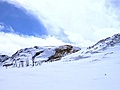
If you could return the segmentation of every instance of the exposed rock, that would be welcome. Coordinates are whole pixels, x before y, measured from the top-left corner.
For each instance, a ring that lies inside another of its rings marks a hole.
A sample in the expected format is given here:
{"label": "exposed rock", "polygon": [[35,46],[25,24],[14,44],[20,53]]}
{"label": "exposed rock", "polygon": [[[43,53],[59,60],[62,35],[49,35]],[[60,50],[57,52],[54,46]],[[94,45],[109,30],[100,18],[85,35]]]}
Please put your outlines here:
{"label": "exposed rock", "polygon": [[63,57],[69,54],[75,53],[76,52],[80,50],[81,49],[75,49],[73,46],[69,45],[63,45],[65,46],[61,46],[55,49],[55,54],[49,57],[49,59],[45,62],[49,61],[50,61],[50,62],[59,60]]}
{"label": "exposed rock", "polygon": [[0,55],[0,65],[3,65],[1,64],[10,58],[10,57],[6,55]]}

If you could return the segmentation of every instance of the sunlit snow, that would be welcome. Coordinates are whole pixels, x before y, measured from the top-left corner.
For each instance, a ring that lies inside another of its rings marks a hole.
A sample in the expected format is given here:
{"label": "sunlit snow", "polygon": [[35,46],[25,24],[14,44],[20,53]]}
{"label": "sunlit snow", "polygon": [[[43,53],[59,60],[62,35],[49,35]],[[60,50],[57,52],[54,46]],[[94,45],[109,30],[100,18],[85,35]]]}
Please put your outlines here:
{"label": "sunlit snow", "polygon": [[120,66],[120,62],[119,57],[120,57],[119,53],[120,53],[119,49],[120,49],[119,45],[114,46],[116,47],[112,47],[107,50],[100,53],[94,54],[89,58],[77,60],[77,61],[66,62],[72,55],[69,56],[69,58],[66,58],[66,61],[64,60],[56,62],[50,63],[45,63],[40,66],[32,68],[33,67],[23,68],[11,68],[7,69],[3,68],[0,68],[1,73],[0,78],[0,90],[119,90],[120,88],[120,70],[119,72]]}

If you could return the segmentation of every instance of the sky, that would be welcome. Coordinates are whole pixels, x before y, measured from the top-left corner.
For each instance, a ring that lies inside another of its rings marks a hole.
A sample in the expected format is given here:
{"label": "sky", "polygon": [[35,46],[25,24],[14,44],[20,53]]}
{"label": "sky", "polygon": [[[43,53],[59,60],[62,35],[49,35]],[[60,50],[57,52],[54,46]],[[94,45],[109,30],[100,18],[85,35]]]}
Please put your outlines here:
{"label": "sky", "polygon": [[1,0],[0,5],[0,25],[5,27],[3,29],[2,31],[7,32],[12,32],[10,31],[21,34],[32,35],[39,34],[41,36],[47,34],[46,29],[39,19],[33,14],[28,12],[27,11],[26,9],[21,6],[22,7],[17,7],[13,4],[11,4],[7,2],[2,2]]}
{"label": "sky", "polygon": [[16,51],[20,49],[27,48],[35,46],[53,46],[57,45],[56,46],[60,45],[64,45],[65,43],[60,40],[56,39],[55,37],[49,36],[48,36],[44,39],[38,37],[30,36],[26,36],[22,35],[22,36],[12,33],[7,33],[1,32],[0,35],[0,52],[1,52],[0,54],[6,54],[10,56],[16,52]]}
{"label": "sky", "polygon": [[[21,48],[25,47],[34,45],[38,45],[38,40],[39,41],[41,42],[42,39],[42,42],[43,40],[42,45],[50,45],[51,42],[53,46],[54,45],[58,45],[60,44],[71,43],[80,46],[87,46],[91,45],[95,43],[101,39],[105,38],[112,35],[120,32],[120,10],[119,12],[120,6],[120,0],[28,0],[3,0],[1,1],[6,1],[13,4],[17,7],[21,8],[21,6],[25,8],[28,12],[33,14],[43,23],[46,28],[48,35],[44,38],[34,37],[35,40],[34,40],[33,39],[33,36],[21,36],[16,34],[17,37],[24,39],[24,40],[18,40],[14,36],[16,35],[15,34],[11,34],[9,35],[13,35],[13,36],[14,40],[13,38],[8,44],[12,45],[13,43],[15,46],[18,45],[20,49]],[[28,42],[21,43],[19,43],[25,41],[30,41],[28,40],[29,38],[31,43],[32,39],[34,41],[37,41],[30,45],[29,44]],[[3,33],[7,36],[5,37],[8,41],[10,39],[7,37],[8,33]],[[0,26],[0,31],[3,27],[4,26]],[[53,44],[53,40],[54,39],[57,41],[54,41],[55,43]],[[14,51],[19,48],[16,48],[12,51]],[[13,42],[15,41],[20,41],[20,42]],[[46,41],[47,38],[49,41]],[[0,42],[3,42],[2,39]],[[48,38],[52,38],[53,39],[50,39]],[[7,47],[6,43],[4,46],[6,45]],[[45,41],[45,44],[43,44],[44,43]]]}

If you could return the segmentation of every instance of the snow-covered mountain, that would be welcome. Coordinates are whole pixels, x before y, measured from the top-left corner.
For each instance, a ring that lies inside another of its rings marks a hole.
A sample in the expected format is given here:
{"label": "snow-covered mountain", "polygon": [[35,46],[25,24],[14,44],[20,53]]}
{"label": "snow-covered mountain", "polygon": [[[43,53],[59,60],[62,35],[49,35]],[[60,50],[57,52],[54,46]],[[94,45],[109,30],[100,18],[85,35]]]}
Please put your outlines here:
{"label": "snow-covered mountain", "polygon": [[105,54],[102,56],[105,56],[109,54],[113,54],[114,53],[110,50],[112,47],[114,51],[114,48],[118,47],[119,49],[120,45],[120,34],[116,34],[111,37],[109,37],[105,39],[103,39],[97,42],[97,43],[92,46],[90,46],[81,50],[78,52],[70,55],[62,58],[63,62],[64,60],[67,61],[65,60],[70,61],[78,60],[82,59],[94,57],[94,55],[100,55]]}
{"label": "snow-covered mountain", "polygon": [[95,51],[100,50],[104,50],[110,47],[112,47],[118,44],[120,45],[120,34],[116,34],[111,37],[109,37],[105,39],[103,39],[96,43],[96,44],[87,48],[90,50],[94,50]]}
{"label": "snow-covered mountain", "polygon": [[24,67],[30,66],[41,65],[41,63],[46,62],[50,62],[59,60],[63,57],[69,54],[75,53],[76,52],[82,49],[78,48],[80,47],[76,47],[69,45],[65,45],[61,46],[43,46],[45,47],[36,46],[29,48],[27,48],[19,50],[14,54],[10,57],[9,58],[8,57],[6,61],[4,60],[6,62],[3,62],[3,66],[7,66],[18,67],[22,67],[26,66]]}
{"label": "snow-covered mountain", "polygon": [[[2,65],[4,66],[21,67],[35,66],[40,65],[44,62],[51,62],[60,60],[65,61],[71,61],[83,59],[87,58],[91,58],[95,56],[96,55],[98,55],[99,58],[92,59],[92,61],[96,61],[107,56],[108,55],[110,55],[114,53],[114,52],[110,50],[109,52],[109,49],[117,47],[119,48],[120,46],[120,34],[116,34],[111,37],[109,37],[105,39],[103,39],[98,42],[92,46],[90,46],[86,48],[82,48],[82,49],[78,47],[70,46],[72,45],[55,46],[43,46],[45,47],[36,46],[29,48],[27,48],[19,50],[14,54],[10,57],[3,55],[0,56],[1,60],[0,60]],[[6,57],[3,57],[4,56]]]}

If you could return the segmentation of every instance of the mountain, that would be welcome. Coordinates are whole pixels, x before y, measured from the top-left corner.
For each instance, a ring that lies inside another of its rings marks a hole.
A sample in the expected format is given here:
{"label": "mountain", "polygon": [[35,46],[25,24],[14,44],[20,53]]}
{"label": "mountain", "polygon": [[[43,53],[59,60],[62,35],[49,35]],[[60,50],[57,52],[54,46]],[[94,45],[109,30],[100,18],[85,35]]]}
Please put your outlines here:
{"label": "mountain", "polygon": [[35,46],[36,47],[27,48],[19,50],[5,61],[4,63],[3,61],[3,66],[7,66],[5,67],[10,66],[15,67],[34,66],[40,65],[44,62],[51,62],[60,60],[61,58],[69,54],[75,53],[76,52],[82,49],[78,48],[80,47],[76,47],[69,45],[64,45],[62,46],[43,46],[45,47]]}
{"label": "mountain", "polygon": [[110,47],[112,47],[118,44],[119,46],[120,44],[120,34],[116,34],[111,37],[109,37],[105,39],[103,39],[98,42],[94,45],[87,48],[89,50],[95,50],[93,51],[97,50],[95,51],[100,50],[104,50]]}
{"label": "mountain", "polygon": [[38,17],[33,14],[29,12],[23,7],[19,5],[15,5],[8,0],[0,0],[0,26],[4,27],[2,29],[2,31],[0,28],[0,32],[3,31],[1,32],[9,33],[13,32],[22,35],[20,34],[24,35],[28,35],[33,36],[37,35],[41,36],[43,35],[47,35],[47,33],[46,29],[44,25],[38,18],[36,18]]}
{"label": "mountain", "polygon": [[109,37],[105,39],[103,39],[99,41],[95,44],[92,46],[90,46],[81,50],[78,52],[65,57],[63,57],[63,60],[71,61],[83,59],[88,58],[94,57],[93,56],[98,54],[99,55],[104,53],[105,55],[114,53],[110,50],[109,52],[109,49],[118,47],[119,49],[120,45],[120,34],[116,34],[111,37]]}
{"label": "mountain", "polygon": [[[103,39],[98,42],[92,46],[86,47],[88,48],[83,48],[75,47],[70,45],[56,46],[43,46],[45,47],[36,46],[29,48],[27,48],[19,50],[14,54],[10,57],[3,58],[2,62],[3,66],[21,67],[35,66],[40,65],[44,62],[51,62],[60,60],[63,61],[74,61],[84,59],[90,58],[94,58],[94,56],[98,55],[99,58],[93,59],[92,60],[92,61],[96,61],[107,56],[108,55],[112,55],[114,53],[111,48],[117,48],[115,47],[119,48],[120,46],[120,34],[116,34],[111,37],[109,37],[105,39]],[[100,54],[101,56],[101,57],[99,56]]]}

